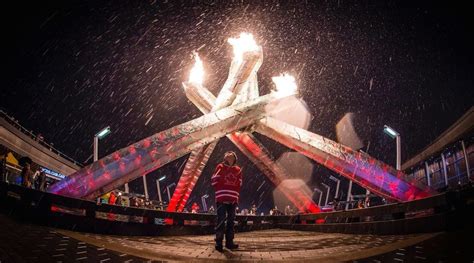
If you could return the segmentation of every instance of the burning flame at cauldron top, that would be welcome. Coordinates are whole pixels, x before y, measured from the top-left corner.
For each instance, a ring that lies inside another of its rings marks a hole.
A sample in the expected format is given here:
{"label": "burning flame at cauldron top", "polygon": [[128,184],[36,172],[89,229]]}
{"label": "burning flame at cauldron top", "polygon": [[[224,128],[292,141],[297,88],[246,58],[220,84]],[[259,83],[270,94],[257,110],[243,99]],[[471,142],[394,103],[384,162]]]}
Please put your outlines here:
{"label": "burning flame at cauldron top", "polygon": [[279,76],[273,77],[272,76],[272,81],[275,83],[276,87],[276,91],[279,95],[283,96],[287,96],[296,94],[297,92],[297,88],[296,81],[294,77],[286,73],[284,73]]}
{"label": "burning flame at cauldron top", "polygon": [[204,74],[204,70],[203,63],[198,54],[199,53],[194,52],[195,63],[192,69],[191,70],[189,78],[189,82],[194,84],[201,85],[203,82]]}
{"label": "burning flame at cauldron top", "polygon": [[234,58],[239,61],[242,61],[243,54],[246,52],[258,51],[259,47],[255,41],[252,34],[248,33],[242,32],[239,37],[240,38],[229,38],[228,41],[233,47],[234,54]]}

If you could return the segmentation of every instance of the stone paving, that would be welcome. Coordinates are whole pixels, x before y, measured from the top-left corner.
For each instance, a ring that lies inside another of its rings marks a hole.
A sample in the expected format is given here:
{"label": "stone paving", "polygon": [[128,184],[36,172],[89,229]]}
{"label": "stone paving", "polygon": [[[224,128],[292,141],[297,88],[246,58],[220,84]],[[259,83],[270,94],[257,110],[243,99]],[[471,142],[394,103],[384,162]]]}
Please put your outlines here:
{"label": "stone paving", "polygon": [[259,260],[309,261],[319,260],[317,262],[330,261],[345,261],[379,254],[393,250],[398,247],[414,244],[433,236],[433,234],[425,235],[399,235],[395,236],[353,235],[326,233],[319,233],[288,230],[275,229],[241,233],[236,234],[236,242],[240,244],[240,249],[233,251],[226,250],[223,254],[218,252],[213,248],[213,236],[208,235],[204,236],[154,237],[132,237],[110,236],[91,234],[84,234],[67,231],[60,231],[62,234],[76,238],[98,246],[103,246],[113,250],[119,250],[129,254],[136,255],[151,259],[164,260],[193,260],[197,261],[246,260],[254,261]]}
{"label": "stone paving", "polygon": [[197,236],[150,237],[111,236],[54,229],[48,227],[19,223],[4,215],[0,215],[0,263],[7,262],[144,262],[177,261],[209,262],[226,260],[235,261],[333,262],[474,262],[473,253],[469,247],[470,243],[462,238],[470,238],[472,232],[455,232],[435,234],[390,235],[384,236],[309,232],[277,229],[242,233],[236,233],[236,240],[240,245],[240,249],[233,251],[226,250],[222,254],[213,249],[213,235]]}
{"label": "stone paving", "polygon": [[143,262],[143,258],[138,257],[119,252],[109,250],[102,247],[97,247],[75,239],[65,236],[50,228],[27,224],[20,224],[7,217],[0,215],[0,263],[21,262]]}

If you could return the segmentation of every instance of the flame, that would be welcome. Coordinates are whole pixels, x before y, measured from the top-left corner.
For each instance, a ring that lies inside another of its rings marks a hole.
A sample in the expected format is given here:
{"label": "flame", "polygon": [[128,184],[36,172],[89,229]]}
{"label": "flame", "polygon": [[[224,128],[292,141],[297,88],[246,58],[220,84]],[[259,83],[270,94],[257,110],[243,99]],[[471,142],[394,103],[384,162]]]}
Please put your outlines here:
{"label": "flame", "polygon": [[227,42],[233,46],[234,56],[234,58],[239,61],[242,61],[243,54],[246,52],[258,51],[259,47],[255,41],[252,34],[248,33],[242,32],[239,37],[240,38],[229,38]]}
{"label": "flame", "polygon": [[189,82],[192,83],[199,85],[201,85],[203,82],[204,74],[204,70],[203,63],[198,54],[199,53],[194,52],[195,63],[192,69],[191,70],[189,78]]}
{"label": "flame", "polygon": [[286,96],[293,95],[297,93],[297,88],[296,81],[294,77],[286,73],[284,73],[279,76],[273,77],[272,76],[272,80],[275,84],[277,93],[282,96]]}

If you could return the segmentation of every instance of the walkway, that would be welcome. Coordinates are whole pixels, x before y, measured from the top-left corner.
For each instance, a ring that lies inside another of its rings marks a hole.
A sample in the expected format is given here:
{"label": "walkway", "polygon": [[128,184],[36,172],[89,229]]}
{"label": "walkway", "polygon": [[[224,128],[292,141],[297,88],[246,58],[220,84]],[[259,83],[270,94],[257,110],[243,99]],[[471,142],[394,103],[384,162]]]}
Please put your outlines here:
{"label": "walkway", "polygon": [[135,262],[178,261],[213,262],[226,260],[239,261],[330,262],[350,261],[355,262],[472,262],[474,253],[469,250],[469,243],[462,240],[472,233],[453,233],[398,235],[381,236],[371,235],[355,235],[307,232],[276,229],[272,230],[238,233],[235,240],[241,245],[240,250],[218,253],[212,248],[213,236],[135,237],[109,236],[61,230],[41,226],[19,223],[4,215],[0,215],[0,262]]}

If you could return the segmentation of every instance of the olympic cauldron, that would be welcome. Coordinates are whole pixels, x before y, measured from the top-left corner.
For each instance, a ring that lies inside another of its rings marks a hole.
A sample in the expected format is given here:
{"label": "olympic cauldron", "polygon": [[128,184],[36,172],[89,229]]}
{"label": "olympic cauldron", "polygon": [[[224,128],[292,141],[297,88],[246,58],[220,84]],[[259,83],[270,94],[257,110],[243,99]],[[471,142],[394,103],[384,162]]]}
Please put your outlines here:
{"label": "olympic cauldron", "polygon": [[189,153],[190,155],[168,206],[167,210],[181,212],[211,155],[219,139],[225,136],[236,145],[239,150],[252,161],[255,165],[301,212],[317,213],[321,210],[313,201],[308,188],[303,185],[295,186],[284,182],[290,178],[285,169],[276,162],[269,152],[251,133],[258,132],[300,153],[351,180],[374,193],[392,201],[407,201],[427,197],[435,193],[430,188],[406,180],[405,174],[369,156],[326,138],[272,117],[282,111],[291,111],[291,103],[284,103],[297,95],[297,87],[294,78],[286,73],[272,79],[277,88],[269,94],[261,96],[258,88],[257,73],[263,61],[262,47],[257,44],[251,34],[243,33],[237,38],[230,38],[229,43],[233,46],[234,54],[227,79],[216,98],[203,84],[204,73],[202,59],[195,53],[195,64],[190,74],[189,80],[183,83],[186,96],[204,115],[195,119],[155,134],[117,151],[83,168],[50,187],[49,192],[77,198],[94,199]]}

